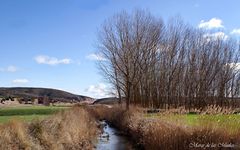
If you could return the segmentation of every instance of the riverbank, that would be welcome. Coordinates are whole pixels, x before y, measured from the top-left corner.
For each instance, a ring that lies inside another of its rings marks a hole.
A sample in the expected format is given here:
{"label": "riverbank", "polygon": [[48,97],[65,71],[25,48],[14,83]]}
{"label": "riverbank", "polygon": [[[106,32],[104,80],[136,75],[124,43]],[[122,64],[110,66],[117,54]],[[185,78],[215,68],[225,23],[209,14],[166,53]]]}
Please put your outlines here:
{"label": "riverbank", "polygon": [[30,122],[24,122],[20,120],[13,120],[9,122],[0,125],[0,149],[7,149],[16,150],[20,149],[49,150],[63,150],[68,149],[75,150],[82,149],[89,150],[94,148],[93,140],[98,136],[98,130],[96,121],[84,108],[80,107],[74,107],[65,111],[61,111],[46,118],[41,120],[34,120]]}
{"label": "riverbank", "polygon": [[[225,148],[239,148],[240,144],[240,124],[239,119],[235,119],[239,116],[233,115],[227,115],[209,116],[197,115],[198,121],[194,120],[195,124],[186,123],[180,115],[178,116],[174,114],[162,114],[154,116],[150,116],[146,115],[141,108],[132,107],[129,111],[125,111],[125,108],[117,106],[113,107],[100,107],[100,106],[90,110],[99,119],[105,119],[122,131],[129,135],[134,142],[139,148],[155,150],[156,149],[169,149],[167,150],[183,149],[206,148],[212,147],[216,149]],[[189,118],[193,117],[190,114]]]}
{"label": "riverbank", "polygon": [[[82,149],[95,149],[99,150],[112,149],[149,149],[153,150],[158,149],[166,149],[170,150],[181,149],[207,148],[209,147],[219,149],[224,147],[233,148],[239,148],[240,144],[240,115],[234,114],[208,114],[206,115],[181,113],[171,112],[147,113],[147,111],[142,108],[136,107],[132,107],[127,112],[124,107],[118,105],[114,106],[97,105],[95,106],[78,106],[62,110],[54,114],[42,119],[35,119],[29,122],[18,120],[13,120],[7,123],[0,124],[0,149],[29,149],[40,150],[45,149],[58,150],[69,149],[73,150]],[[99,129],[103,129],[101,135]],[[98,122],[100,120],[105,120],[105,121]],[[13,114],[12,110],[9,114]],[[24,113],[29,114],[29,112]]]}

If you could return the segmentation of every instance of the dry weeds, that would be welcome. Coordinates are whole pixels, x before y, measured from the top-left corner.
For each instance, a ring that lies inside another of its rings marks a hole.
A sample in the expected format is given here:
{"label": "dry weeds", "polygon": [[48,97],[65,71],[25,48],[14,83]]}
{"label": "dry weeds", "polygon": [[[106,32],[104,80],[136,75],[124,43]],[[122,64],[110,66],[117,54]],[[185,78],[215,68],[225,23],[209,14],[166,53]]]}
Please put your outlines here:
{"label": "dry weeds", "polygon": [[[206,149],[211,146],[213,147],[210,149],[223,149],[224,144],[227,146],[240,146],[240,131],[232,133],[228,130],[214,126],[209,120],[209,123],[198,125],[200,126],[189,126],[185,124],[179,123],[169,120],[159,118],[152,118],[144,117],[143,109],[137,108],[131,108],[130,111],[126,111],[123,107],[116,106],[112,108],[102,107],[99,106],[90,110],[97,118],[101,119],[105,119],[121,130],[132,137],[133,141],[141,148],[146,149],[156,150],[160,149],[175,150],[202,149]],[[209,110],[216,108],[208,108],[209,112],[221,112],[217,109],[219,111]]]}
{"label": "dry weeds", "polygon": [[84,108],[75,107],[69,110],[62,111],[46,119],[42,120],[36,120],[30,123],[24,123],[20,121],[12,121],[8,123],[4,124],[0,126],[0,149],[9,150],[16,150],[20,149],[33,150],[65,150],[72,149],[70,150],[87,149],[92,149],[93,145],[92,140],[96,137],[97,131],[97,125],[95,120]]}

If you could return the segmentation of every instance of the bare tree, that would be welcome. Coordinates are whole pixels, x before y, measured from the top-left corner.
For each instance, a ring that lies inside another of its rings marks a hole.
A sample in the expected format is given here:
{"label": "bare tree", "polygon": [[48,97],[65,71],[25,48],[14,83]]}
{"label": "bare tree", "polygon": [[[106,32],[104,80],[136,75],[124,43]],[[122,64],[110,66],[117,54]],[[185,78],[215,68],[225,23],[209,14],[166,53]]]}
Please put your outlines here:
{"label": "bare tree", "polygon": [[209,36],[203,31],[194,28],[185,24],[180,18],[175,18],[166,24],[162,20],[151,15],[148,11],[137,10],[130,14],[124,12],[118,13],[111,18],[105,21],[99,33],[99,51],[107,61],[100,62],[100,69],[106,78],[113,86],[116,90],[120,101],[123,96],[126,100],[126,108],[129,108],[130,103],[136,104],[140,104],[145,107],[157,107],[166,108],[184,106],[190,109],[193,107],[202,108],[208,105],[214,104],[223,106],[230,105],[230,97],[234,102],[234,98],[239,97],[240,74],[237,65],[239,61],[239,48],[237,44],[234,40],[221,37],[213,37]]}
{"label": "bare tree", "polygon": [[[145,11],[138,10],[132,15],[130,15],[125,12],[121,12],[105,22],[99,35],[99,46],[102,54],[108,61],[101,64],[101,68],[104,68],[105,75],[111,80],[114,81],[118,90],[123,92],[126,99],[126,106],[128,110],[131,101],[136,101],[137,97],[136,91],[134,95],[133,92],[142,78],[142,74],[147,70],[152,52],[157,51],[158,43],[162,26],[162,21],[155,18],[149,13]],[[120,92],[118,92],[121,98]]]}

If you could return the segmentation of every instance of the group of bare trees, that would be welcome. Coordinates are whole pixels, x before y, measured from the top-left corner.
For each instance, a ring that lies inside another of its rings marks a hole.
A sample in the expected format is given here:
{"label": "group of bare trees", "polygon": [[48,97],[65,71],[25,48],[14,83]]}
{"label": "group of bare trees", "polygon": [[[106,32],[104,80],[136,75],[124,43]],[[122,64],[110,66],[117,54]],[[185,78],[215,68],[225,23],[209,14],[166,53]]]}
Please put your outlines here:
{"label": "group of bare trees", "polygon": [[131,14],[122,12],[105,21],[99,33],[99,52],[107,61],[101,61],[100,68],[104,75],[116,90],[120,101],[124,96],[128,108],[129,104],[140,104],[145,107],[149,107],[166,108],[184,106],[187,108],[192,108],[194,107],[201,108],[211,104],[234,107],[238,105],[238,99],[240,92],[240,76],[238,68],[239,66],[239,48],[237,43],[232,39],[219,36],[212,36],[201,30],[197,29],[185,24],[181,19],[175,18],[166,23],[162,19],[152,16],[149,12],[138,10]]}

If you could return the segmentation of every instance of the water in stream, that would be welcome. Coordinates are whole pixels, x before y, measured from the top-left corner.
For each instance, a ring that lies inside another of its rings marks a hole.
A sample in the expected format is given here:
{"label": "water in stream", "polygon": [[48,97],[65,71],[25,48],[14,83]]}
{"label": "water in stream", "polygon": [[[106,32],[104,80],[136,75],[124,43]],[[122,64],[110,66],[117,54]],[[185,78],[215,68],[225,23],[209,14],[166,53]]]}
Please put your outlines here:
{"label": "water in stream", "polygon": [[97,150],[133,150],[133,148],[127,137],[120,134],[120,132],[116,129],[110,126],[105,122],[107,121],[102,121],[101,123],[104,127],[103,126],[103,131],[99,138],[99,141],[96,147]]}

